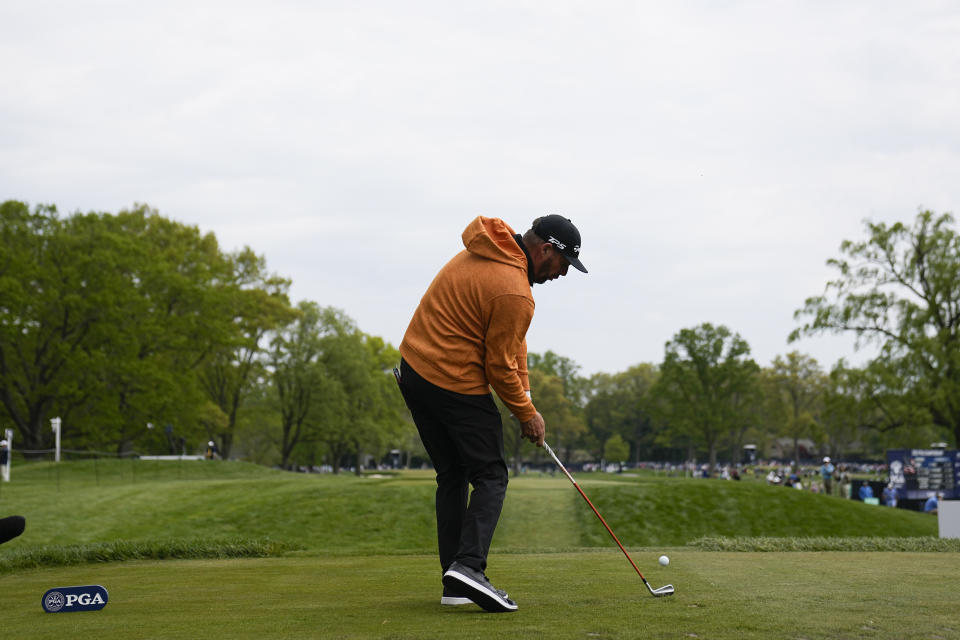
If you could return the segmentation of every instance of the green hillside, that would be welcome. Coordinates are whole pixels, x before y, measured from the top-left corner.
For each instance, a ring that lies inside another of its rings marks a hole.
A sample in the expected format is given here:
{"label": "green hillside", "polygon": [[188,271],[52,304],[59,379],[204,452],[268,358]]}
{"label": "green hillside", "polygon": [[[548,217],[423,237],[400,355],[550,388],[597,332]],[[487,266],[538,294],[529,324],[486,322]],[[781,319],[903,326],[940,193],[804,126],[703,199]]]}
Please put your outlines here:
{"label": "green hillside", "polygon": [[[433,479],[429,471],[406,471],[396,475],[373,476],[294,474],[236,462],[109,461],[22,464],[14,469],[14,481],[0,488],[0,515],[23,514],[29,522],[25,534],[3,548],[167,539],[187,540],[270,539],[302,550],[344,553],[428,553],[434,550]],[[583,474],[580,484],[626,547],[680,546],[705,536],[745,537],[936,536],[936,520],[922,513],[879,507],[753,482]],[[494,541],[495,552],[610,547],[610,538],[581,497],[562,475],[527,475],[511,480],[503,516]]]}

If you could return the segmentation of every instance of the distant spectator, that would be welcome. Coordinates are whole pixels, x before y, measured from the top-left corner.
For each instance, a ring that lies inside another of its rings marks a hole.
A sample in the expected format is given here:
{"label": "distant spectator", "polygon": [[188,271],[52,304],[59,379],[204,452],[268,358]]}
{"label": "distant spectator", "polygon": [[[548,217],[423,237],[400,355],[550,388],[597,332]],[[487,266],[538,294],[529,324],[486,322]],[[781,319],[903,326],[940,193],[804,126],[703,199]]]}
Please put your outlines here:
{"label": "distant spectator", "polygon": [[[788,477],[788,481],[786,486],[794,486],[800,483],[799,477],[796,471],[791,471]],[[802,483],[801,486],[802,488]]]}
{"label": "distant spectator", "polygon": [[943,492],[937,492],[936,494],[931,496],[926,502],[924,506],[924,513],[938,514],[938,502],[943,496]]}
{"label": "distant spectator", "polygon": [[732,472],[731,476],[733,480],[737,481],[741,480],[741,477],[739,471],[735,468]]}
{"label": "distant spectator", "polygon": [[781,480],[779,476],[775,471],[776,470],[771,469],[766,476],[766,480],[768,484],[780,484]]}
{"label": "distant spectator", "polygon": [[217,447],[214,441],[210,440],[208,443],[207,448],[205,452],[205,458],[209,460],[215,459],[219,459],[219,452]]}
{"label": "distant spectator", "polygon": [[825,493],[832,496],[832,480],[835,468],[831,461],[830,456],[823,457],[823,463],[820,469],[821,476]]}
{"label": "distant spectator", "polygon": [[898,493],[896,489],[893,485],[893,483],[888,483],[886,487],[883,490],[882,494],[885,505],[889,507],[896,507],[897,505]]}
{"label": "distant spectator", "polygon": [[852,482],[846,465],[839,465],[839,480],[841,496],[847,499],[852,499]]}
{"label": "distant spectator", "polygon": [[873,498],[874,496],[873,491],[869,484],[865,481],[863,481],[858,491],[859,498],[862,500],[866,500],[868,498]]}

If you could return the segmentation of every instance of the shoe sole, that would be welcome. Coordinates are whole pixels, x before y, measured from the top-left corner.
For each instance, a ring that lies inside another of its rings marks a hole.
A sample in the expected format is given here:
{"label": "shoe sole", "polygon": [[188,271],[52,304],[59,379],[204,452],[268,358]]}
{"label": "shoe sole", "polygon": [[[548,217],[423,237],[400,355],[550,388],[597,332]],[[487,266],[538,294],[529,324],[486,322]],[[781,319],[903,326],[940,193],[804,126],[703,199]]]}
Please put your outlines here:
{"label": "shoe sole", "polygon": [[446,572],[443,577],[443,584],[455,592],[465,592],[470,600],[488,612],[511,612],[517,610],[517,605],[505,602],[497,594],[468,576],[451,569]]}
{"label": "shoe sole", "polygon": [[446,596],[442,596],[440,604],[448,606],[457,606],[464,605],[473,604],[473,601],[466,597]]}

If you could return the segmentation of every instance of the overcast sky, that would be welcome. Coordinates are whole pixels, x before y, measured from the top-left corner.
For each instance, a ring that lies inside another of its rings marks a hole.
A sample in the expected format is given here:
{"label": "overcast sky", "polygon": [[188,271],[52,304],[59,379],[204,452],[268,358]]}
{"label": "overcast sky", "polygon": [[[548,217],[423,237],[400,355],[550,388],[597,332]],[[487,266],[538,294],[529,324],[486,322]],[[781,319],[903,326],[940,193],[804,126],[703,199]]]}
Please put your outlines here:
{"label": "overcast sky", "polygon": [[64,213],[117,210],[145,202],[166,216],[214,233],[226,251],[248,246],[266,257],[269,269],[293,280],[291,296],[341,308],[364,330],[398,345],[410,316],[436,270],[462,247],[459,233],[477,215],[503,218],[520,232],[542,213],[564,213],[580,228],[586,276],[572,269],[567,277],[533,289],[538,308],[527,341],[532,352],[552,350],[581,364],[583,374],[621,371],[638,362],[661,362],[665,344],[678,330],[705,322],[725,325],[746,339],[761,366],[793,349],[815,356],[826,369],[840,357],[862,361],[849,339],[823,337],[785,342],[805,297],[821,293],[842,240],[864,238],[863,221],[911,221],[920,208],[960,214],[960,4],[945,2],[633,2],[545,0],[540,2],[321,2],[60,2],[4,0],[0,10],[0,198],[54,204]]}

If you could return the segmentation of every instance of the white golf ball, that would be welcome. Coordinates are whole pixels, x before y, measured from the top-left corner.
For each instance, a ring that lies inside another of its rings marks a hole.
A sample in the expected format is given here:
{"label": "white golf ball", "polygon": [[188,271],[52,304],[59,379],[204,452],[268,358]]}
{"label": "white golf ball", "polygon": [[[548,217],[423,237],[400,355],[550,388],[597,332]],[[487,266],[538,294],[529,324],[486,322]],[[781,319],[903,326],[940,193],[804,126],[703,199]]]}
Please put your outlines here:
{"label": "white golf ball", "polygon": [[669,558],[665,555],[661,555],[659,558],[659,564],[663,566],[667,566],[670,562]]}

